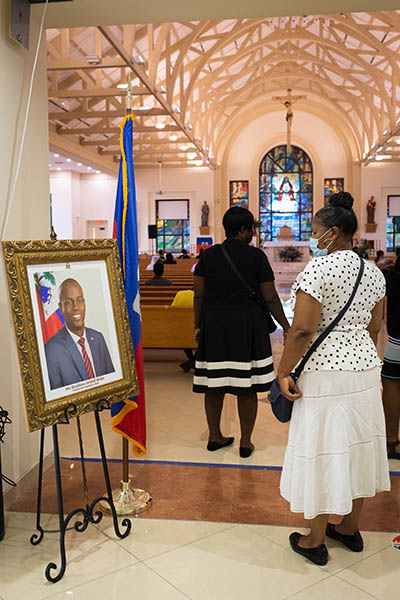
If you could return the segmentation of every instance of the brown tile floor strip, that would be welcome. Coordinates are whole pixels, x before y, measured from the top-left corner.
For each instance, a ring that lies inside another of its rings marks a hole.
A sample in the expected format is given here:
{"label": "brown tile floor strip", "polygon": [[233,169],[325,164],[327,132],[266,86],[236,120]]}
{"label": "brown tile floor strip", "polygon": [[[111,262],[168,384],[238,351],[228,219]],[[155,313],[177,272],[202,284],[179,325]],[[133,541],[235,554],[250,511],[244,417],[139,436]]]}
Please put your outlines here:
{"label": "brown tile floor strip", "polygon": [[[291,514],[287,502],[280,497],[279,490],[280,472],[234,468],[216,468],[208,466],[167,465],[162,464],[130,464],[132,485],[149,490],[153,496],[153,506],[140,517],[147,518],[172,519],[291,526],[306,525],[301,515]],[[400,477],[392,477],[392,492],[378,494],[375,498],[366,500],[360,529],[374,531],[392,531],[398,529],[400,509]],[[80,464],[64,458],[61,462],[64,503],[64,509],[66,513],[84,505]],[[54,467],[44,473],[42,508],[43,513],[57,514],[57,506]],[[105,489],[101,463],[86,462],[90,499],[102,495]],[[36,512],[36,486],[32,486],[11,508],[11,511]],[[108,463],[113,488],[118,487],[121,477],[121,463]]]}

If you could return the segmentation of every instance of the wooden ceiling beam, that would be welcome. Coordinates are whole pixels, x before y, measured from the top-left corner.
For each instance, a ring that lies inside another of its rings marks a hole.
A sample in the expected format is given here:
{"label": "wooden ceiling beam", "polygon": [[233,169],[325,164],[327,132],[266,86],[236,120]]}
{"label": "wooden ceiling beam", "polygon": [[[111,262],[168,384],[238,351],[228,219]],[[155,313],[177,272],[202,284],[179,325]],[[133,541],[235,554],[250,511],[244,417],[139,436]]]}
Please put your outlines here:
{"label": "wooden ceiling beam", "polygon": [[[115,87],[111,87],[109,88],[96,88],[74,89],[75,90],[66,89],[49,90],[48,99],[64,98],[81,98],[100,97],[98,98],[113,96],[126,97],[126,90]],[[136,87],[131,90],[134,96],[149,96],[153,94],[146,89],[141,87]]]}
{"label": "wooden ceiling beam", "polygon": [[89,70],[113,68],[121,68],[125,66],[124,62],[121,58],[115,57],[106,57],[100,58],[99,63],[90,62],[83,59],[66,59],[50,60],[47,67],[48,71],[64,71],[81,69],[82,70]]}
{"label": "wooden ceiling beam", "polygon": [[[81,135],[88,136],[94,134],[105,134],[109,133],[116,134],[120,133],[120,127],[103,127],[93,126],[95,127],[81,128],[59,128],[56,132],[60,135]],[[135,133],[160,133],[161,130],[155,127],[149,126],[143,126],[135,125]],[[179,128],[175,125],[167,125],[161,132],[178,132]]]}
{"label": "wooden ceiling beam", "polygon": [[[76,110],[78,111],[64,112],[49,112],[49,120],[68,121],[75,119],[106,118],[120,118],[125,116],[126,112],[123,110],[97,111],[92,111]],[[151,109],[142,110],[135,112],[134,108],[133,111],[135,115],[135,119],[150,116],[167,115],[167,111],[162,108],[149,108]]]}

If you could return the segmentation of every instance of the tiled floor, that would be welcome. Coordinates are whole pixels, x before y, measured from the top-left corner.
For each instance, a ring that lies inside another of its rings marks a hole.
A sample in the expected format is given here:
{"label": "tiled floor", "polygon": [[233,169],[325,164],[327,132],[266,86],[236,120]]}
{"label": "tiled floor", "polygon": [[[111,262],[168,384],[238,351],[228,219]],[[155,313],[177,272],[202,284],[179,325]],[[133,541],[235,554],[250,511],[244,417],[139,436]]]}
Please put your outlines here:
{"label": "tiled floor", "polygon": [[[120,598],[138,598],[146,600],[266,600],[277,600],[289,598],[297,600],[367,600],[373,598],[392,600],[397,594],[400,571],[400,552],[393,549],[391,543],[394,533],[368,532],[364,534],[365,548],[363,554],[355,554],[328,540],[330,559],[326,567],[317,567],[292,552],[288,547],[287,538],[292,529],[286,527],[146,519],[134,519],[132,533],[124,540],[116,539],[110,520],[106,519],[81,534],[72,531],[67,534],[67,569],[63,579],[57,585],[45,581],[44,568],[52,560],[59,566],[57,538],[52,534],[47,535],[38,547],[32,547],[28,541],[34,526],[33,514],[9,513],[6,516],[7,536],[0,544],[0,600],[43,600],[51,598],[55,600],[116,600]],[[53,516],[45,515],[46,527],[55,527],[57,519]]]}
{"label": "tiled floor", "polygon": [[[6,516],[6,537],[0,544],[0,600],[44,599],[111,600],[123,597],[138,597],[145,600],[256,600],[260,599],[327,600],[365,600],[373,598],[390,600],[397,595],[400,578],[400,552],[392,547],[392,538],[400,532],[400,515],[393,519],[393,531],[364,532],[365,551],[355,555],[333,541],[327,541],[330,559],[326,567],[318,568],[292,552],[288,544],[288,536],[293,527],[271,525],[239,524],[240,516],[231,523],[168,518],[178,503],[183,483],[168,470],[168,479],[172,493],[165,504],[163,518],[139,518],[134,520],[131,534],[124,540],[116,539],[109,517],[82,534],[72,531],[67,534],[68,567],[64,578],[54,585],[45,581],[44,568],[50,560],[59,565],[57,534],[48,534],[37,548],[29,545],[29,538],[34,529],[34,515],[21,512],[9,512]],[[272,416],[268,404],[261,398],[254,438],[256,449],[250,459],[241,459],[238,454],[239,425],[234,397],[227,397],[223,413],[223,433],[237,438],[232,447],[213,453],[206,452],[207,430],[201,396],[191,393],[191,376],[180,371],[179,362],[184,360],[183,352],[146,352],[146,374],[148,450],[145,460],[188,462],[200,465],[191,467],[191,478],[196,479],[205,468],[201,464],[281,466],[287,435],[287,426],[278,423]],[[59,427],[61,454],[65,457],[77,457],[79,452],[75,423]],[[86,456],[95,458],[99,456],[93,418],[90,414],[82,418]],[[102,419],[108,457],[121,458],[121,438],[109,428],[109,413],[102,413]],[[130,468],[134,485],[141,487],[147,465],[132,464]],[[281,337],[273,335],[273,354],[277,359],[281,351]],[[56,527],[56,517],[44,514],[44,526]],[[157,490],[161,490],[161,481],[154,485],[154,509],[157,505]],[[391,471],[400,472],[400,461],[391,461]],[[246,485],[243,494],[251,499],[252,487]],[[209,501],[212,505],[214,487],[209,485]],[[238,469],[213,469],[232,472]]]}

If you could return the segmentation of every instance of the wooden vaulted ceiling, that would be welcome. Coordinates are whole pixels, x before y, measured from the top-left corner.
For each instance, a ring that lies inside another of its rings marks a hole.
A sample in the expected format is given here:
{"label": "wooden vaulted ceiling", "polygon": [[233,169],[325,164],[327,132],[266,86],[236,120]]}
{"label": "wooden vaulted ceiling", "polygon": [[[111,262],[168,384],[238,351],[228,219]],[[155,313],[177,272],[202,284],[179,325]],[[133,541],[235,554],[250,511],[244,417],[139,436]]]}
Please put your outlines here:
{"label": "wooden vaulted ceiling", "polygon": [[[119,125],[126,110],[126,90],[117,87],[131,77],[133,88],[133,111],[135,115],[134,153],[136,166],[156,165],[160,160],[164,166],[186,166],[196,159],[196,164],[217,168],[222,153],[221,146],[234,121],[251,109],[251,103],[265,101],[266,110],[273,105],[273,96],[284,95],[286,88],[307,96],[307,109],[323,104],[338,124],[345,122],[353,135],[354,160],[364,162],[376,160],[400,162],[400,11],[335,15],[177,23],[154,25],[103,26],[86,28],[52,29],[47,32],[50,137],[52,147],[67,148],[77,156],[94,157],[115,168],[119,158]],[[300,99],[294,109],[301,109],[302,103]]]}

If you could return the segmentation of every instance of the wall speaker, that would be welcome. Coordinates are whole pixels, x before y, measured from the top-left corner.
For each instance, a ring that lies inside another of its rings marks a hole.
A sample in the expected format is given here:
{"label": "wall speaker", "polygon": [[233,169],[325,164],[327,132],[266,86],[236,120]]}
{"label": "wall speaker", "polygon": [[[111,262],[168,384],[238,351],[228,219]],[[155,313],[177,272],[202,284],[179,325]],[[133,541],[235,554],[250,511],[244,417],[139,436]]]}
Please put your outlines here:
{"label": "wall speaker", "polygon": [[156,239],[157,237],[157,226],[155,225],[148,225],[148,238],[151,239]]}

